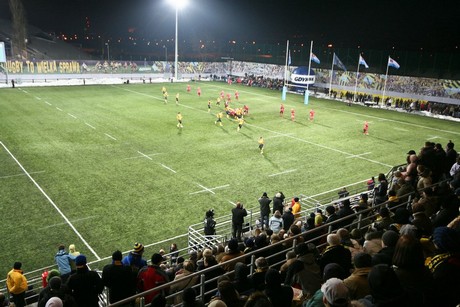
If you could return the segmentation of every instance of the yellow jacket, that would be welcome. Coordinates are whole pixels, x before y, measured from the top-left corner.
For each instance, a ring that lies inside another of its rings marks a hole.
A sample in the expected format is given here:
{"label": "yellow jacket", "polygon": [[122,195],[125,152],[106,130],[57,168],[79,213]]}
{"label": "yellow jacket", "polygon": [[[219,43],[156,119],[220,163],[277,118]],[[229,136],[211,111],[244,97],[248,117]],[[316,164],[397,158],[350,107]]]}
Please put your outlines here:
{"label": "yellow jacket", "polygon": [[26,277],[23,274],[22,270],[20,270],[12,269],[7,275],[7,285],[8,291],[14,295],[15,294],[19,294],[27,290],[28,286]]}

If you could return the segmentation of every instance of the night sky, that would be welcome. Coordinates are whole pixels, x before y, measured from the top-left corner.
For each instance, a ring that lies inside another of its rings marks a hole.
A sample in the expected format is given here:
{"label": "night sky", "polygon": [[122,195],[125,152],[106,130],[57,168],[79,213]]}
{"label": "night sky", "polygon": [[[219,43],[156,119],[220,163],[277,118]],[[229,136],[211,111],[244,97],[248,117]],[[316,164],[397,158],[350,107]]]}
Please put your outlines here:
{"label": "night sky", "polygon": [[[188,0],[188,4],[179,14],[179,36],[192,40],[240,40],[262,42],[281,42],[298,37],[307,44],[311,39],[317,44],[331,44],[340,47],[383,49],[414,50],[422,48],[426,50],[454,50],[460,46],[460,0],[389,0],[385,1],[371,0],[233,0]],[[127,35],[129,29],[135,29],[136,35],[152,39],[169,39],[174,37],[175,12],[171,5],[163,0],[23,0],[29,23],[49,32],[83,33],[85,15],[90,18],[93,33],[114,37]],[[8,0],[0,0],[0,18],[10,18]]]}

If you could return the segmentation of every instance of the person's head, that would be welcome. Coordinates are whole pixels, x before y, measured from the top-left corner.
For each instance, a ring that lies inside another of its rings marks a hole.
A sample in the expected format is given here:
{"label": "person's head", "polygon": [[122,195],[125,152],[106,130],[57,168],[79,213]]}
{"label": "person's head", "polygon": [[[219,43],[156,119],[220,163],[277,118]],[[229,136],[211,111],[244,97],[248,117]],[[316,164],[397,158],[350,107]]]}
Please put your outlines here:
{"label": "person's head", "polygon": [[269,299],[263,292],[257,291],[251,294],[248,299],[245,305],[243,306],[248,307],[273,307],[273,305]]}
{"label": "person's head", "polygon": [[299,198],[297,197],[295,197],[294,200],[294,202],[299,202]]}
{"label": "person's head", "polygon": [[359,268],[372,267],[372,257],[370,254],[363,252],[354,254],[353,261],[355,268]]}
{"label": "person's head", "polygon": [[335,211],[336,211],[334,206],[330,205],[326,207],[325,212],[326,210],[326,215],[329,216],[335,213]]}
{"label": "person's head", "polygon": [[381,207],[379,211],[379,215],[383,218],[386,218],[390,216],[390,214],[389,209],[385,207]]}
{"label": "person's head", "polygon": [[132,253],[138,255],[142,255],[144,251],[144,247],[141,243],[137,243],[137,241],[134,245]]}
{"label": "person's head", "polygon": [[341,244],[340,238],[339,235],[335,234],[329,234],[327,237],[327,242],[329,246],[336,246]]}
{"label": "person's head", "polygon": [[238,249],[238,240],[233,238],[234,239],[231,239],[228,243],[228,249],[231,251],[237,251]]}
{"label": "person's head", "polygon": [[267,260],[263,257],[260,257],[255,260],[256,269],[257,268],[259,270],[264,270],[268,269],[268,264]]}
{"label": "person's head", "polygon": [[22,263],[20,262],[15,262],[13,266],[13,269],[18,270],[20,270],[22,266]]}
{"label": "person's head", "polygon": [[386,179],[385,174],[381,173],[378,175],[378,181],[385,181]]}
{"label": "person's head", "polygon": [[368,280],[371,292],[373,298],[375,303],[380,302],[387,302],[392,301],[397,298],[403,295],[404,291],[396,274],[392,268],[386,264],[377,264],[379,265],[374,265],[368,275]]}
{"label": "person's head", "polygon": [[[163,260],[163,256],[158,253],[154,253],[151,258],[151,261],[152,265],[160,265]],[[179,262],[179,259],[178,260]]]}
{"label": "person's head", "polygon": [[350,235],[348,230],[345,228],[342,228],[338,229],[336,233],[339,237],[341,241],[342,241],[350,239]]}
{"label": "person's head", "polygon": [[75,258],[75,264],[77,268],[82,268],[86,266],[87,262],[86,256],[82,254],[81,254]]}
{"label": "person's head", "polygon": [[62,283],[61,277],[57,276],[53,276],[49,281],[49,285],[50,289],[57,291],[60,290]]}
{"label": "person's head", "polygon": [[250,272],[250,268],[245,264],[240,262],[236,262],[234,270],[235,274],[235,279],[238,280],[246,280]]}
{"label": "person's head", "polygon": [[185,288],[182,295],[182,299],[184,303],[190,305],[190,306],[195,302],[196,298],[196,293],[194,289],[192,288]]}
{"label": "person's head", "polygon": [[236,208],[242,208],[243,206],[243,204],[242,203],[238,201],[236,204]]}
{"label": "person's head", "polygon": [[[263,192],[262,197],[268,197],[267,192]],[[260,138],[262,138],[261,136]]]}
{"label": "person's head", "polygon": [[452,228],[441,226],[443,227],[438,227],[434,229],[432,239],[433,237],[433,242],[438,250],[442,252],[448,252],[455,253],[460,252],[460,236],[457,231]]}
{"label": "person's head", "polygon": [[447,149],[454,149],[454,144],[450,139],[449,142],[447,144]]}
{"label": "person's head", "polygon": [[396,232],[392,230],[388,230],[384,232],[382,236],[382,244],[387,247],[395,247],[397,242],[398,242],[399,236],[400,235]]}
{"label": "person's head", "polygon": [[218,290],[220,294],[221,300],[223,300],[227,305],[232,304],[233,304],[239,300],[239,295],[233,284],[230,280],[224,280],[218,282]]}
{"label": "person's head", "polygon": [[419,240],[415,237],[406,235],[402,235],[398,240],[396,244],[394,253],[392,263],[399,268],[403,269],[416,270],[423,269],[424,265],[424,259],[423,248]]}
{"label": "person's head", "polygon": [[279,210],[276,210],[274,214],[275,217],[277,218],[281,218],[282,215],[281,214]]}
{"label": "person's head", "polygon": [[74,244],[70,244],[69,247],[69,251],[70,253],[74,253],[76,250],[76,248]]}
{"label": "person's head", "polygon": [[112,260],[115,261],[121,261],[122,259],[122,255],[121,251],[117,250],[118,251],[113,252],[112,256]]}
{"label": "person's head", "polygon": [[187,271],[193,273],[195,270],[195,266],[193,262],[188,260],[187,259],[184,263],[183,268]]}
{"label": "person's head", "polygon": [[296,253],[293,251],[291,250],[286,253],[286,258],[287,260],[296,258]]}
{"label": "person's head", "polygon": [[327,306],[348,306],[349,296],[349,292],[348,288],[344,285],[343,281],[337,278],[330,278],[321,286],[321,290],[323,293],[323,303]]}
{"label": "person's head", "polygon": [[324,283],[325,282],[331,278],[346,279],[347,275],[344,268],[338,264],[336,263],[329,263],[324,267],[322,279]]}
{"label": "person's head", "polygon": [[58,249],[59,251],[64,250],[65,250],[65,245],[64,244],[60,244],[58,247]]}

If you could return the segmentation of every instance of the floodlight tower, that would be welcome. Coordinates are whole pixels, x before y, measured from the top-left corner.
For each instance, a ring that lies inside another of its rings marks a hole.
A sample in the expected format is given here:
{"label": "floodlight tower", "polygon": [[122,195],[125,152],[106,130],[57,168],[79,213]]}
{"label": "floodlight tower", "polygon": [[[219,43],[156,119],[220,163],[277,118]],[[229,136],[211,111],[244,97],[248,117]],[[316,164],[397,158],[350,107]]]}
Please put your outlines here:
{"label": "floodlight tower", "polygon": [[169,0],[170,4],[174,6],[175,8],[175,54],[174,75],[174,79],[177,80],[178,76],[178,11],[186,5],[187,1],[188,0]]}

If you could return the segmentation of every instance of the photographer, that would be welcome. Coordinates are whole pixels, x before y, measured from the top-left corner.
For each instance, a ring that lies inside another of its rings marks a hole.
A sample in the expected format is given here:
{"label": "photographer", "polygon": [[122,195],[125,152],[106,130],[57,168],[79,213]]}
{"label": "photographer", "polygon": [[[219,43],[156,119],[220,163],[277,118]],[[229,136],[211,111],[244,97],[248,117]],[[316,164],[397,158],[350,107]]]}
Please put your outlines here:
{"label": "photographer", "polygon": [[206,212],[204,223],[204,232],[208,240],[213,238],[207,236],[213,236],[216,234],[216,230],[215,229],[216,223],[214,219],[214,211],[215,210],[211,209]]}

